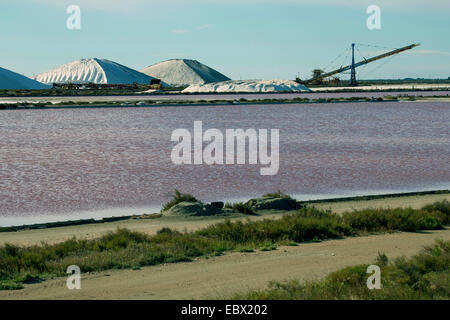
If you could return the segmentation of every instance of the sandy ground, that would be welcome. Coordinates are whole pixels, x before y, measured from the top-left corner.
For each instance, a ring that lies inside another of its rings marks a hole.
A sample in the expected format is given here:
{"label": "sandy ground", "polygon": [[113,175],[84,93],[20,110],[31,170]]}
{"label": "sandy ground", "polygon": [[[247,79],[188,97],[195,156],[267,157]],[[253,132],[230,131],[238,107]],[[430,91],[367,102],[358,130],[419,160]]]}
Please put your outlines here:
{"label": "sandy ground", "polygon": [[[149,234],[154,234],[162,228],[167,226],[180,231],[186,230],[193,231],[224,220],[223,217],[205,219],[199,218],[163,217],[158,219],[140,220],[130,220],[108,223],[73,226],[36,230],[25,230],[17,232],[0,233],[0,245],[6,243],[10,243],[23,246],[28,245],[39,244],[43,241],[50,243],[55,243],[63,241],[73,237],[88,239],[95,238],[109,231],[114,231],[119,227],[142,232]],[[408,207],[419,208],[429,203],[446,199],[450,202],[450,194],[438,195],[413,196],[364,201],[353,201],[333,203],[327,203],[315,204],[316,208],[331,209],[333,212],[340,213],[347,210],[354,210],[371,207],[373,208],[384,207]],[[276,218],[282,216],[278,213],[273,213],[269,212],[261,216],[240,218],[233,219],[253,219]]]}
{"label": "sandy ground", "polygon": [[329,273],[346,266],[373,262],[380,251],[392,258],[403,255],[408,256],[418,253],[422,247],[433,243],[436,238],[450,240],[450,229],[438,231],[415,233],[399,233],[350,238],[338,240],[332,240],[319,243],[308,243],[293,247],[281,247],[274,251],[249,253],[233,253],[208,259],[200,258],[193,262],[146,267],[139,270],[119,270],[82,275],[80,290],[67,290],[65,277],[27,286],[24,290],[14,291],[0,291],[0,299],[192,299],[225,298],[237,292],[244,292],[250,289],[264,288],[269,281],[296,279],[303,281],[321,278]]}

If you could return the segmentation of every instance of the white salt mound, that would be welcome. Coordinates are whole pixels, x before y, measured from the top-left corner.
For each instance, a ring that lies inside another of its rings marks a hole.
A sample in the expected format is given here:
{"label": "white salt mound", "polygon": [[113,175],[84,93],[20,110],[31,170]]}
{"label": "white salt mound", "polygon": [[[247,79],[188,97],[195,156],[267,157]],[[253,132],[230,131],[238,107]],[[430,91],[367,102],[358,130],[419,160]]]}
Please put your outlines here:
{"label": "white salt mound", "polygon": [[217,71],[195,60],[183,59],[172,59],[144,68],[141,72],[153,77],[155,77],[171,85],[178,86],[182,86],[196,84],[203,84],[230,80],[229,78]]}
{"label": "white salt mound", "polygon": [[192,85],[182,91],[184,93],[250,93],[283,92],[297,92],[310,91],[310,89],[303,85],[290,80],[231,80],[222,82],[206,84],[198,84]]}
{"label": "white salt mound", "polygon": [[41,82],[50,84],[53,83],[75,83],[118,84],[131,84],[135,83],[142,84],[149,84],[152,79],[154,78],[132,69],[109,60],[103,59],[93,58],[91,59],[82,59],[61,66],[52,70],[40,74],[35,77],[35,79]]}
{"label": "white salt mound", "polygon": [[9,70],[0,67],[0,89],[10,89],[14,90],[27,89],[33,89],[37,90],[42,89],[48,89],[51,87],[36,81],[24,76]]}

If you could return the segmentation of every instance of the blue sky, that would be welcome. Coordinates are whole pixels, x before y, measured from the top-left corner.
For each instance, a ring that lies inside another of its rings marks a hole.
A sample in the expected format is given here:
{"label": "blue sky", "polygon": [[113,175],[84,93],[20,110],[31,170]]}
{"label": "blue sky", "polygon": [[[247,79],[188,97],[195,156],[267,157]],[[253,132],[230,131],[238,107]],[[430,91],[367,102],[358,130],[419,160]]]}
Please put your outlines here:
{"label": "blue sky", "polygon": [[[350,61],[344,54],[352,42],[375,45],[390,48],[398,47],[413,43],[422,43],[421,47],[395,57],[366,67],[358,72],[359,78],[401,78],[408,77],[445,78],[450,77],[450,0],[421,1],[417,0],[350,0],[346,1],[330,0],[283,0],[279,1],[261,0],[144,0],[1,0],[0,5],[0,29],[1,37],[0,66],[30,76],[40,73],[77,59],[95,57],[106,58],[139,70],[149,65],[172,58],[189,58],[198,60],[235,79],[292,79],[298,75],[306,79],[314,68],[331,68]],[[81,30],[67,30],[66,25],[66,7],[71,4],[79,5],[82,11]],[[382,30],[368,30],[366,26],[366,7],[371,4],[380,5]],[[358,57],[374,55],[384,50],[376,47],[359,46]],[[340,59],[332,63],[341,54]]]}

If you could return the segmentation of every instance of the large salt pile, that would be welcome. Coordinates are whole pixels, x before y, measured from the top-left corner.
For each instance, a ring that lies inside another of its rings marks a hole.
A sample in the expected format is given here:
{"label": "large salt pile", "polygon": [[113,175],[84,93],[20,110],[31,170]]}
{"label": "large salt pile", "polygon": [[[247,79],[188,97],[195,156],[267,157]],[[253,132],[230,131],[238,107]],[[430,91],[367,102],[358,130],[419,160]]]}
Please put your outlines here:
{"label": "large salt pile", "polygon": [[297,92],[310,91],[310,89],[303,85],[290,80],[231,80],[222,82],[206,84],[192,85],[182,91],[184,93],[237,93],[235,92],[244,93],[286,92]]}
{"label": "large salt pile", "polygon": [[229,78],[217,71],[195,60],[183,59],[172,59],[144,68],[141,72],[153,77],[155,77],[171,85],[178,86],[182,86],[196,84],[201,84],[217,82],[230,80]]}
{"label": "large salt pile", "polygon": [[25,89],[47,89],[51,87],[36,81],[14,72],[0,67],[0,89],[10,89],[14,90]]}
{"label": "large salt pile", "polygon": [[57,68],[38,75],[34,78],[38,81],[49,84],[54,83],[85,83],[108,84],[131,84],[135,83],[142,84],[149,84],[154,78],[142,73],[112,61],[104,59],[93,58],[91,59],[82,59],[61,66]]}

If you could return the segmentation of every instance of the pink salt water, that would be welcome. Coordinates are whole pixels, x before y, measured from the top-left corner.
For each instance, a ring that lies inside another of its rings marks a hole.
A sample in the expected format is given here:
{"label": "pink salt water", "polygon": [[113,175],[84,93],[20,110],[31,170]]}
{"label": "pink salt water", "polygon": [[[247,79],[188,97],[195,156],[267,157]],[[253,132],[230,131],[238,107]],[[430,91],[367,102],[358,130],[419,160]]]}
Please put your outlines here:
{"label": "pink salt water", "polygon": [[[281,105],[190,106],[170,107],[39,110],[4,110],[0,112],[0,225],[31,223],[44,221],[132,214],[157,210],[160,205],[169,199],[169,194],[175,189],[190,193],[205,201],[247,198],[280,189],[301,199],[328,196],[410,191],[450,188],[450,102],[381,102],[377,103],[356,103]],[[211,128],[221,129],[280,128],[280,168],[277,176],[260,176],[260,165],[197,165],[177,166],[172,163],[170,156],[174,143],[170,141],[172,131],[179,128],[192,130],[195,119],[203,121],[204,130]]]}

